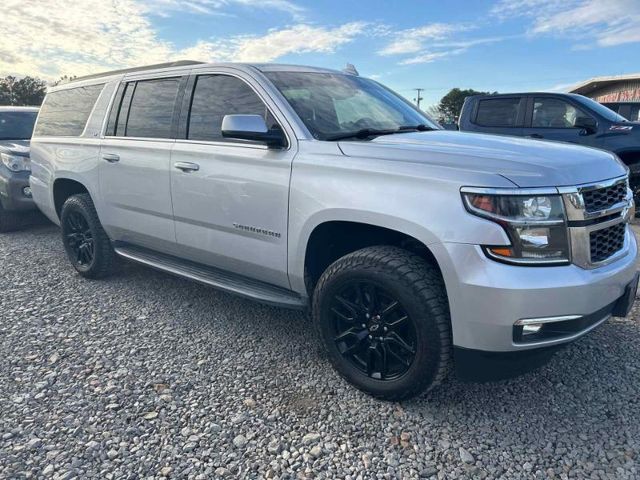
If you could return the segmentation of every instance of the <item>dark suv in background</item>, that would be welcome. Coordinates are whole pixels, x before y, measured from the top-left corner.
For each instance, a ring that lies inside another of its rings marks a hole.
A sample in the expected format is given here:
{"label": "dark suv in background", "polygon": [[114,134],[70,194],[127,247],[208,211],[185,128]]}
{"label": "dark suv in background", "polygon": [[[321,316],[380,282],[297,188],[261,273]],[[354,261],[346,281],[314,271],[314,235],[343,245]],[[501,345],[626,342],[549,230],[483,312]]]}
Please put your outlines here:
{"label": "dark suv in background", "polygon": [[38,111],[38,107],[21,107],[8,106],[0,108],[0,232],[11,231],[23,225],[26,213],[37,209],[32,198],[29,182],[30,169],[30,141]]}
{"label": "dark suv in background", "polygon": [[464,131],[510,135],[547,140],[569,142],[613,151],[631,169],[631,185],[637,202],[640,196],[640,122],[632,122],[601,104],[589,98],[575,94],[553,93],[515,93],[515,94],[481,95],[468,97],[463,106],[459,121],[459,130]]}

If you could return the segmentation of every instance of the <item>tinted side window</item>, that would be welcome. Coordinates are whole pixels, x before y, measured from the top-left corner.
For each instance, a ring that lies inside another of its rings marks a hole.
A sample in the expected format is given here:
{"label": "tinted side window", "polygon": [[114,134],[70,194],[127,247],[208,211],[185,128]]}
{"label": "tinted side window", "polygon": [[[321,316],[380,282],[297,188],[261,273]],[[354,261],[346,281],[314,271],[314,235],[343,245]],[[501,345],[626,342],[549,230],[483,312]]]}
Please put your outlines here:
{"label": "tinted side window", "polygon": [[189,118],[187,138],[194,140],[219,141],[236,141],[223,138],[221,132],[221,125],[224,116],[232,114],[252,114],[262,116],[270,128],[274,128],[277,124],[268,111],[267,107],[250,87],[243,81],[235,77],[223,75],[204,75],[198,77],[195,84]]}
{"label": "tinted side window", "polygon": [[34,135],[39,136],[77,136],[81,135],[97,99],[103,88],[103,84],[61,90],[48,94],[43,105],[40,110]]}
{"label": "tinted side window", "polygon": [[[135,84],[135,90],[132,90],[133,85],[128,83],[123,99],[122,105],[116,127],[118,136],[154,138],[170,138],[172,134],[172,127],[173,115],[180,82],[179,78],[162,79],[139,81]],[[132,92],[131,101],[128,112],[125,113],[130,88]],[[126,116],[126,129],[122,129]]]}
{"label": "tinted side window", "polygon": [[517,122],[520,103],[520,98],[517,97],[513,98],[501,98],[480,100],[476,118],[476,123],[481,126],[494,127],[513,127],[517,126]]}
{"label": "tinted side window", "polygon": [[581,111],[565,101],[553,98],[535,98],[532,122],[532,127],[537,128],[574,128],[577,118],[588,116]]}

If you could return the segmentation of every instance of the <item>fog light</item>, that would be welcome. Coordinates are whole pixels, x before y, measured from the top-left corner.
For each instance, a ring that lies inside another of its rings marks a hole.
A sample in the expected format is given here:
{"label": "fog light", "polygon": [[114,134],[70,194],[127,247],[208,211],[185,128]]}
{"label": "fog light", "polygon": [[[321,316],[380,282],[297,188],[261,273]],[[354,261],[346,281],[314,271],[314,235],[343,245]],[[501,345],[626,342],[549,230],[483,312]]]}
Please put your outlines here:
{"label": "fog light", "polygon": [[27,186],[22,189],[22,191],[24,196],[31,198],[32,196],[32,192],[30,187],[28,186]]}
{"label": "fog light", "polygon": [[531,323],[533,324],[529,324],[523,325],[522,334],[523,336],[536,334],[540,331],[543,325],[542,323]]}

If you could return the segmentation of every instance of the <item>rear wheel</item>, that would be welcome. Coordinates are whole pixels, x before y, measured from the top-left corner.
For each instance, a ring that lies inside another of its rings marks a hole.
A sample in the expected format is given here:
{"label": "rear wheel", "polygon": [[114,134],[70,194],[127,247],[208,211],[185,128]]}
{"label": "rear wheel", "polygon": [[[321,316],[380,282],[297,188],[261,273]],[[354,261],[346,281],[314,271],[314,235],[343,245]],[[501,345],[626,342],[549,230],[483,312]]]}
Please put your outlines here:
{"label": "rear wheel", "polygon": [[101,278],[107,276],[112,272],[115,261],[115,255],[110,240],[101,225],[94,206],[89,194],[77,194],[68,198],[63,205],[61,213],[61,230],[63,243],[69,259],[76,270],[83,276],[89,278]]}
{"label": "rear wheel", "polygon": [[321,277],[314,294],[313,307],[314,318],[330,360],[336,370],[354,386],[374,396],[389,400],[401,400],[420,394],[438,385],[447,375],[451,362],[451,334],[447,298],[443,282],[438,270],[420,257],[396,247],[381,246],[363,249],[343,257],[330,266]]}

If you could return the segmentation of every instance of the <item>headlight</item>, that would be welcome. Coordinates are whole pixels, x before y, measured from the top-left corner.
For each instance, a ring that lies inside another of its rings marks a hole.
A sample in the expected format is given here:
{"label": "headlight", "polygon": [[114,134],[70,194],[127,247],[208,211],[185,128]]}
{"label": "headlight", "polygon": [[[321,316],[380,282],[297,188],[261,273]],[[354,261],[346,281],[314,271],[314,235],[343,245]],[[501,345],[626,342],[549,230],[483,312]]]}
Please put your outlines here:
{"label": "headlight", "polygon": [[25,171],[29,171],[31,170],[29,157],[20,156],[3,153],[0,153],[0,159],[5,166],[10,170],[16,172]]}
{"label": "headlight", "polygon": [[508,263],[524,265],[548,264],[567,264],[570,260],[570,255],[565,212],[561,196],[556,194],[512,194],[485,193],[480,189],[465,188],[461,191],[466,209],[473,214],[496,222],[504,228],[511,242],[511,246],[483,246],[486,253],[492,258]]}

